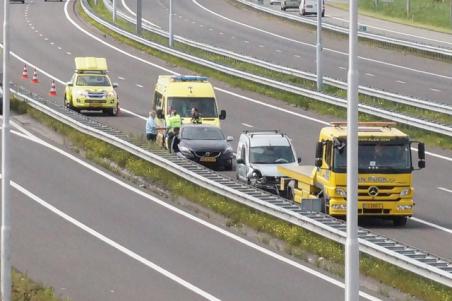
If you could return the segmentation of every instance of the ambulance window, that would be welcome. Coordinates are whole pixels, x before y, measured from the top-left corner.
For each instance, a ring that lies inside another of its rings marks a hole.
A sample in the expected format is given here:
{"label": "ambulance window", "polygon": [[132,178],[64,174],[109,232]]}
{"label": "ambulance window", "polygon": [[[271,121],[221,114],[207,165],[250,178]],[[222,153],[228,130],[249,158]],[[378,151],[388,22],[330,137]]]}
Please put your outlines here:
{"label": "ambulance window", "polygon": [[158,93],[160,92],[155,92],[153,107],[153,109],[158,109],[162,108],[162,94]]}

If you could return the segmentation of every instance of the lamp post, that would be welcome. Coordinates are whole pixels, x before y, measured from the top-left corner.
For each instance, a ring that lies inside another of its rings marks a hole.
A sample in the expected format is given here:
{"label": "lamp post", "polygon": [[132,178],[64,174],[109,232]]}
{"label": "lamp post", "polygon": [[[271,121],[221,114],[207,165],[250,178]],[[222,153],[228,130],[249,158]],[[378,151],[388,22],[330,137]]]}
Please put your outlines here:
{"label": "lamp post", "polygon": [[349,55],[348,84],[347,129],[347,233],[345,255],[345,301],[358,301],[359,297],[359,254],[357,216],[358,210],[357,206],[358,188],[358,83],[359,77],[357,65],[357,33],[358,21],[357,4],[358,0],[350,0],[350,6],[349,13],[350,17],[349,42]]}
{"label": "lamp post", "polygon": [[0,248],[1,272],[1,283],[0,287],[1,291],[1,301],[11,301],[11,273],[10,250],[10,234],[11,230],[10,217],[10,167],[9,169],[10,161],[10,127],[9,116],[10,112],[9,69],[10,48],[9,27],[9,1],[4,0],[3,47],[3,110],[2,133],[2,152],[1,156],[2,164],[2,180],[1,184],[2,190],[1,197],[2,195],[1,232],[1,244]]}

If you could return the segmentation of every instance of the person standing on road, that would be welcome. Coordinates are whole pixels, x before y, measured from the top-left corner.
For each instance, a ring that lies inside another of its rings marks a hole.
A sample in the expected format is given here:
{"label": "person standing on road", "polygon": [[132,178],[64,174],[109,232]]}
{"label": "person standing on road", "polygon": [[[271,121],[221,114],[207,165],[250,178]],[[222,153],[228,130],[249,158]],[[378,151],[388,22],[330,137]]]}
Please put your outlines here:
{"label": "person standing on road", "polygon": [[149,111],[149,116],[146,122],[146,137],[148,141],[150,141],[154,142],[156,139],[157,134],[157,130],[155,121],[156,113],[155,111],[151,111],[150,113]]}

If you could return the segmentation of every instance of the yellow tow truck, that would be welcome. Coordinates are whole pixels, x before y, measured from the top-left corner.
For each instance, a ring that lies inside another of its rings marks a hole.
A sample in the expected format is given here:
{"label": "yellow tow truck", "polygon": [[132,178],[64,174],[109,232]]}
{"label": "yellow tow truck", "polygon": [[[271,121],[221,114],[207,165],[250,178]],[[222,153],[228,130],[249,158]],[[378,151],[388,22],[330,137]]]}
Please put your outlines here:
{"label": "yellow tow truck", "polygon": [[[359,144],[358,159],[359,178],[358,183],[358,216],[370,216],[391,219],[395,226],[405,226],[407,218],[412,216],[414,210],[412,175],[413,170],[425,168],[425,147],[423,143],[411,141],[407,135],[394,127],[396,124],[392,122],[361,122],[358,127]],[[316,147],[315,166],[278,166],[278,172],[282,175],[280,189],[280,193],[308,210],[320,211],[336,217],[345,217],[347,208],[346,191],[346,165],[347,131],[346,122],[334,122],[329,126],[323,128],[320,133],[319,141]],[[418,168],[413,168],[411,145],[417,143],[418,153]]]}
{"label": "yellow tow truck", "polygon": [[107,63],[105,58],[87,57],[76,57],[75,62],[76,70],[70,81],[66,85],[64,100],[65,106],[75,111],[88,110],[102,111],[115,117],[119,111],[119,102],[117,93],[114,89],[119,85],[112,83],[107,73]]}

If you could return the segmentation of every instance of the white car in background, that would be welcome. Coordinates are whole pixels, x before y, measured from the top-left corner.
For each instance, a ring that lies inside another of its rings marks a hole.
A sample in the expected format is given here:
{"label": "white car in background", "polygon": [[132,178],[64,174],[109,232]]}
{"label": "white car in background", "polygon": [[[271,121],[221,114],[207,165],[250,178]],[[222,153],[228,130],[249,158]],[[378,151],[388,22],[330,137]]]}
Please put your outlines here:
{"label": "white car in background", "polygon": [[285,11],[286,9],[290,8],[294,8],[298,9],[301,3],[301,0],[282,0],[281,3],[281,10]]}
{"label": "white car in background", "polygon": [[[301,2],[299,8],[299,14],[303,16],[311,14],[317,14],[317,6],[318,0],[301,0]],[[325,15],[325,1],[323,0],[322,7],[322,12],[321,16],[324,17]]]}

